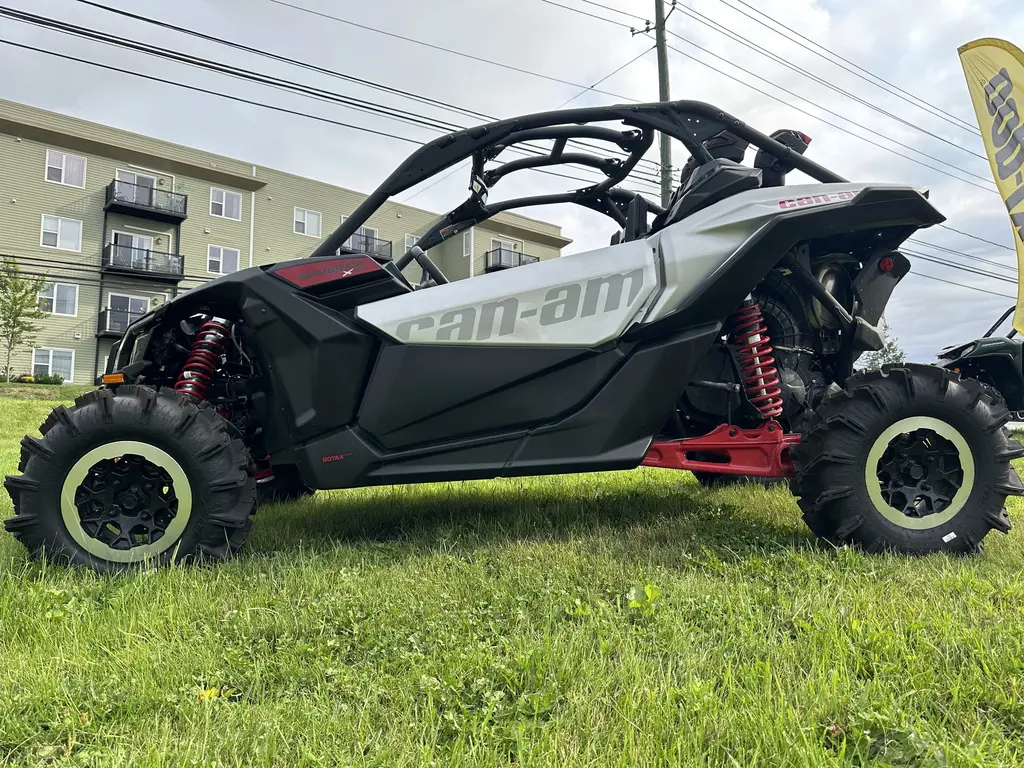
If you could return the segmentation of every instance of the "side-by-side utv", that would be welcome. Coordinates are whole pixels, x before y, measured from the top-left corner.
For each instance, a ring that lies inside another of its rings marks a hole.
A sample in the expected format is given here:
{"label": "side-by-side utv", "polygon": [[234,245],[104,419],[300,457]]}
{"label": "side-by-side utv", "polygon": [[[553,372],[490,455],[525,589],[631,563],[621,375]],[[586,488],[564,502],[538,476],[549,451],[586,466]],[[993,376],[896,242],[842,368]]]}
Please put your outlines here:
{"label": "side-by-side utv", "polygon": [[[558,111],[507,119],[440,137],[417,150],[306,259],[255,267],[219,278],[164,304],[130,326],[111,355],[101,388],[50,414],[38,436],[23,439],[19,473],[6,478],[16,513],[5,525],[30,551],[102,570],[231,556],[247,537],[257,505],[256,478],[317,489],[630,469],[643,464],[709,473],[789,477],[808,526],[827,542],[911,553],[977,551],[989,529],[1009,530],[1004,498],[1023,493],[1010,461],[1024,452],[1004,431],[1009,411],[995,390],[946,368],[914,365],[855,375],[852,364],[860,353],[882,347],[879,318],[911,262],[897,249],[919,229],[944,221],[923,190],[899,184],[854,184],[805,157],[806,137],[792,130],[766,136],[712,105],[679,101]],[[557,203],[581,205],[608,216],[616,229],[609,246],[451,283],[430,258],[430,249],[503,211]],[[394,262],[342,246],[390,198],[466,159],[472,160],[469,198],[426,230],[416,245]],[[666,208],[621,187],[660,131],[681,143],[692,156]],[[571,192],[493,201],[493,190],[509,173],[562,165],[595,168],[604,179]],[[786,174],[797,169],[817,183],[785,187]],[[402,272],[416,262],[427,279],[412,283]],[[526,148],[531,155],[501,162],[512,147]],[[752,165],[742,163],[750,144],[757,150]]]}

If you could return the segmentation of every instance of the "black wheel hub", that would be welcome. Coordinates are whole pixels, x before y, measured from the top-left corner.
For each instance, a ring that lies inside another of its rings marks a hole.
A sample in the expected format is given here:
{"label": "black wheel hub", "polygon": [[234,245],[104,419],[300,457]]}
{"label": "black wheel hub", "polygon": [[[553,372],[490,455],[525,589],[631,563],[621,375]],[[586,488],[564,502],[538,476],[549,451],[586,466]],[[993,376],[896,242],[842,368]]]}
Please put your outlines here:
{"label": "black wheel hub", "polygon": [[113,549],[128,550],[134,547],[152,544],[161,538],[177,513],[178,502],[170,475],[161,467],[138,455],[129,454],[115,459],[105,459],[92,466],[82,483],[76,489],[75,500],[83,530],[91,537],[100,541]]}
{"label": "black wheel hub", "polygon": [[963,473],[958,450],[949,440],[928,429],[918,429],[911,433],[901,435],[891,441],[878,463],[877,476],[881,486],[882,496],[889,505],[909,517],[920,518],[940,512],[949,506],[963,482]]}

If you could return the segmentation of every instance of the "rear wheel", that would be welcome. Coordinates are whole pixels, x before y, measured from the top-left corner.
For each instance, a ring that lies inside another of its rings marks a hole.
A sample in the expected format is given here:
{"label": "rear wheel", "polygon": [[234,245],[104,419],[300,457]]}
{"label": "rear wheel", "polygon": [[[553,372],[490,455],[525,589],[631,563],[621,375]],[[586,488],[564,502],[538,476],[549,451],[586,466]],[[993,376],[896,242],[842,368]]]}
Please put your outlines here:
{"label": "rear wheel", "polygon": [[229,424],[216,413],[171,390],[126,385],[115,390],[97,390],[77,399],[74,408],[57,407],[41,427],[42,438],[24,437],[18,476],[8,476],[5,485],[14,502],[15,514],[5,525],[32,553],[104,571],[117,571],[147,563],[163,564],[204,559],[225,559],[238,550],[249,533],[256,508],[254,466],[242,442],[232,435]]}
{"label": "rear wheel", "polygon": [[915,555],[938,551],[975,552],[990,529],[1008,532],[1011,526],[1003,503],[1008,495],[1024,495],[1020,480],[1009,462],[1024,455],[1024,450],[1003,428],[1011,416],[997,392],[982,384],[934,366],[914,365],[855,375],[844,390],[826,399],[808,421],[800,444],[792,451],[796,474],[792,484],[809,527],[820,537],[836,544],[856,544],[870,551],[891,550]]}

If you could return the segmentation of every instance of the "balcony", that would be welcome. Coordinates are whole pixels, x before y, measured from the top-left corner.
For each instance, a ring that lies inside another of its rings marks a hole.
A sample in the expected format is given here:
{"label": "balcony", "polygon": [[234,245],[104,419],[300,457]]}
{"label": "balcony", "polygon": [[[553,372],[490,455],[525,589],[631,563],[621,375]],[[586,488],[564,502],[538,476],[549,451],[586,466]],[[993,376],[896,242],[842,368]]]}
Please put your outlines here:
{"label": "balcony", "polygon": [[490,272],[497,271],[539,262],[540,258],[505,248],[496,248],[485,253],[485,271]]}
{"label": "balcony", "polygon": [[384,259],[392,260],[392,241],[384,240],[369,235],[357,233],[352,236],[346,244],[351,250]]}
{"label": "balcony", "polygon": [[184,221],[187,217],[187,195],[160,189],[150,186],[134,184],[119,180],[115,180],[106,186],[105,210],[175,224]]}
{"label": "balcony", "polygon": [[127,310],[105,309],[100,312],[98,329],[96,334],[98,338],[120,338],[124,333],[130,324],[143,317],[145,313],[131,312]]}
{"label": "balcony", "polygon": [[104,247],[102,262],[102,270],[168,282],[179,282],[184,278],[184,259],[181,255],[160,252],[114,244],[109,244]]}

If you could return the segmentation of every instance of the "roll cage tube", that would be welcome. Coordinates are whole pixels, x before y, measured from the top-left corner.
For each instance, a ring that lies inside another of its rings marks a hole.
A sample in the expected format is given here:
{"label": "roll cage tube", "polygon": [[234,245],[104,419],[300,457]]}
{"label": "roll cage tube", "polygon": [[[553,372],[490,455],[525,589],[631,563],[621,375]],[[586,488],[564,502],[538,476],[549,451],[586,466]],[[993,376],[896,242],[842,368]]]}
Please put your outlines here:
{"label": "roll cage tube", "polygon": [[[841,183],[847,180],[712,105],[692,100],[550,111],[501,120],[441,136],[413,152],[345,221],[314,250],[312,257],[332,256],[380,207],[392,197],[472,156],[473,162],[470,198],[433,224],[417,241],[419,254],[409,250],[395,265],[402,269],[415,258],[422,263],[429,260],[424,252],[450,237],[505,210],[540,205],[574,203],[608,215],[620,225],[626,221],[626,210],[634,194],[614,187],[627,177],[652,144],[656,133],[661,131],[680,142],[701,166],[713,159],[702,143],[726,130],[823,183]],[[519,198],[487,205],[487,188],[509,173],[529,168],[540,168],[571,163],[601,169],[606,178],[589,186],[569,192]],[[484,165],[512,145],[535,140],[553,140],[551,153],[514,160],[485,171]],[[564,151],[568,140],[586,138],[613,143],[629,154],[622,159]],[[589,124],[619,120],[628,128],[622,131]],[[660,208],[651,204],[650,209],[660,213]]]}
{"label": "roll cage tube", "polygon": [[[999,319],[983,336],[983,338],[991,337],[995,332],[1016,309],[1016,305],[1012,306],[1001,315]],[[1007,335],[1007,338],[1012,338],[1016,333],[1016,329],[1012,329]]]}

